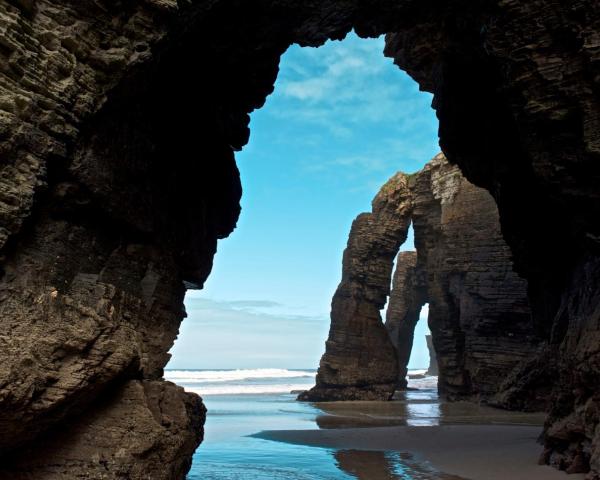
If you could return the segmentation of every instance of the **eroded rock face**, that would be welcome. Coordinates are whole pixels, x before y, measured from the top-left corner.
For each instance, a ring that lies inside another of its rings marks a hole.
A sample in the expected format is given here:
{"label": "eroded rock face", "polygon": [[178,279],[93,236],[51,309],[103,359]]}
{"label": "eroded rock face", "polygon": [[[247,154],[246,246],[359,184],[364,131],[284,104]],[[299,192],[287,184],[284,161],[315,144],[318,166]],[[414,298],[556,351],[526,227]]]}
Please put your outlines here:
{"label": "eroded rock face", "polygon": [[313,401],[348,400],[388,400],[393,395],[397,379],[397,368],[396,353],[381,319],[380,311],[385,305],[389,291],[394,258],[400,245],[405,241],[410,223],[411,200],[408,188],[408,176],[399,173],[390,179],[382,188],[372,202],[372,213],[361,213],[353,222],[346,249],[343,256],[342,279],[332,299],[331,324],[325,352],[319,366],[316,386],[300,395],[298,399]]}
{"label": "eroded rock face", "polygon": [[[423,305],[429,303],[429,323],[439,368],[439,391],[449,399],[490,399],[498,393],[506,378],[527,359],[535,354],[543,341],[536,333],[527,300],[526,283],[513,270],[509,249],[501,235],[498,214],[494,200],[487,191],[471,184],[440,153],[417,174],[392,178],[404,178],[406,184],[401,196],[390,197],[388,201],[400,201],[397,210],[402,215],[393,223],[388,217],[383,220],[395,230],[382,229],[379,222],[363,222],[364,215],[358,217],[350,234],[349,246],[344,256],[345,273],[349,265],[360,272],[361,285],[376,283],[382,296],[389,292],[382,288],[390,284],[391,269],[375,269],[364,256],[354,252],[385,243],[376,236],[396,231],[398,242],[385,241],[396,253],[406,237],[409,224],[413,223],[416,251],[398,252],[385,325],[397,354],[397,388],[404,388],[416,324]],[[382,341],[358,343],[369,338],[368,327],[379,333],[382,324],[376,316],[368,324],[350,310],[336,309],[341,293],[345,294],[344,300],[358,303],[364,294],[364,288],[346,288],[344,280],[333,301],[331,330],[314,389],[320,400],[356,399],[354,394],[340,394],[335,388],[346,388],[348,378],[359,379],[356,383],[364,384],[370,377],[379,380],[373,369],[388,368],[384,362],[356,362],[359,355],[374,359],[383,350]],[[530,409],[544,407],[544,398],[534,393],[528,395]],[[373,306],[380,310],[385,303],[380,301]],[[390,190],[386,184],[381,192]]]}
{"label": "eroded rock face", "polygon": [[[231,146],[245,131],[231,133],[228,110],[218,105],[214,91],[204,87],[206,75],[190,71],[185,48],[168,55],[165,41],[176,21],[177,5],[173,2],[153,2],[125,7],[88,2],[76,3],[4,2],[0,7],[2,42],[0,53],[0,384],[0,456],[13,459],[15,451],[29,451],[13,473],[3,460],[3,478],[16,478],[33,469],[35,478],[79,478],[88,472],[93,478],[184,478],[193,452],[201,440],[204,411],[200,399],[159,382],[184,315],[185,286],[200,287],[209,273],[218,239],[232,232],[239,212],[240,184]],[[157,399],[166,409],[153,425],[147,412],[137,410]],[[181,116],[183,105],[188,114],[200,107],[214,113],[192,123]],[[133,392],[129,386],[138,380],[146,393]],[[192,96],[183,85],[187,82],[200,90]],[[96,423],[87,432],[85,420],[93,417]],[[110,435],[126,425],[128,430]],[[57,442],[69,447],[57,450]]]}
{"label": "eroded rock face", "polygon": [[[429,324],[438,360],[440,393],[451,399],[468,398],[489,399],[498,393],[505,378],[525,360],[535,354],[542,340],[536,333],[526,294],[527,283],[514,272],[510,251],[501,234],[497,206],[488,191],[473,185],[464,178],[458,168],[449,164],[442,155],[438,155],[420,172],[412,177],[411,187],[414,197],[413,225],[417,252],[417,276],[424,279],[426,296],[422,294],[423,287],[419,285],[419,304],[429,303]],[[400,291],[398,295],[416,296],[415,293]],[[414,328],[414,321],[408,321],[410,325]],[[540,408],[538,404],[529,408]]]}
{"label": "eroded rock face", "polygon": [[47,480],[62,480],[66,478],[148,478],[160,480],[183,478],[189,469],[193,452],[202,439],[205,409],[198,395],[184,392],[182,388],[165,381],[134,380],[126,383],[96,404],[77,421],[49,438],[42,436],[38,442],[19,452],[16,456],[4,462],[0,472],[0,477],[18,480],[34,479]]}
{"label": "eroded rock face", "polygon": [[[38,418],[40,430],[75,420],[91,401],[133,377],[157,375],[181,315],[181,293],[168,293],[150,324],[166,320],[164,339],[150,341],[140,318],[154,276],[139,272],[157,268],[123,254],[139,245],[174,271],[168,292],[180,292],[182,282],[199,287],[210,270],[217,239],[230,233],[238,214],[239,184],[232,151],[248,141],[248,113],[261,106],[274,85],[279,57],[292,42],[316,46],[328,39],[341,39],[353,27],[361,36],[388,33],[386,52],[426,90],[432,92],[440,126],[440,143],[450,162],[458,165],[469,181],[488,190],[497,202],[503,234],[513,253],[517,270],[527,278],[535,328],[549,343],[541,354],[556,359],[559,370],[548,429],[547,458],[560,458],[563,469],[578,464],[598,472],[596,438],[597,416],[585,413],[598,409],[598,366],[597,297],[600,280],[596,266],[600,253],[600,120],[598,96],[600,53],[600,14],[595,0],[580,0],[558,4],[549,0],[473,2],[323,1],[319,2],[214,0],[185,2],[150,0],[142,2],[11,0],[0,4],[0,240],[2,276],[0,312],[16,330],[2,328],[0,366],[0,410],[15,409],[18,420]],[[58,323],[43,338],[26,340],[22,332],[49,319],[43,309],[51,308],[81,334],[66,354],[60,351],[70,331]],[[118,354],[104,363],[98,355],[111,341],[89,337],[89,317],[108,335],[114,330]],[[1,423],[14,434],[1,448],[10,450],[32,439],[6,414]],[[71,229],[83,239],[81,245],[52,246],[54,229],[60,239]],[[86,290],[111,256],[116,261],[97,287]],[[2,393],[22,370],[25,388],[10,386],[20,401]],[[128,345],[120,345],[121,322],[134,332]],[[72,382],[55,372],[78,371],[83,383]],[[117,311],[131,311],[132,315],[109,317],[108,298]],[[89,382],[88,369],[96,370],[100,382]],[[38,340],[42,346],[39,360],[31,351]],[[585,419],[585,430],[570,418]],[[529,381],[541,382],[542,371]],[[51,391],[53,383],[68,387]]]}

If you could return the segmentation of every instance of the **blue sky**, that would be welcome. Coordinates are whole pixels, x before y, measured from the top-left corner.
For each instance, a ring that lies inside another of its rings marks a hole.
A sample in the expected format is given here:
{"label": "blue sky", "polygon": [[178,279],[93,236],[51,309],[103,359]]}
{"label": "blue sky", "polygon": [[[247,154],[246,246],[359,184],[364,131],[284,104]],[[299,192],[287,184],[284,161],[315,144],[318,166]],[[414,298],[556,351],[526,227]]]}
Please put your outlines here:
{"label": "blue sky", "polygon": [[[437,140],[437,121],[431,106],[431,94],[419,92],[416,83],[383,55],[383,38],[363,40],[351,33],[344,41],[329,42],[320,48],[301,48],[294,45],[283,55],[275,89],[263,108],[251,114],[251,142],[236,156],[243,184],[242,212],[237,228],[230,237],[219,242],[212,272],[203,291],[189,291],[186,297],[187,318],[182,325],[169,368],[316,368],[328,333],[330,301],[341,276],[341,259],[352,220],[361,212],[369,211],[372,198],[389,177],[399,170],[410,173],[418,170],[439,151]],[[424,340],[425,322],[420,321],[411,363],[412,368],[426,366],[428,359]],[[403,249],[413,249],[412,242],[407,242]]]}

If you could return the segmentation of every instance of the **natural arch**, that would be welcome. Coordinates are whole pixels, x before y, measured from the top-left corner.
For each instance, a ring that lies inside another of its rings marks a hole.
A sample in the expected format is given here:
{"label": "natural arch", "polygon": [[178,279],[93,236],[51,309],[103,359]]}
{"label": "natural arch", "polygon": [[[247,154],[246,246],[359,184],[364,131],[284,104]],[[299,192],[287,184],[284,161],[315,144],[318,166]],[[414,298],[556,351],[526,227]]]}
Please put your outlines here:
{"label": "natural arch", "polygon": [[[320,363],[316,386],[300,398],[312,400],[390,399],[396,388],[405,388],[408,364],[413,344],[414,332],[422,306],[429,302],[429,325],[438,361],[440,393],[450,399],[469,398],[490,401],[500,394],[511,374],[538,350],[544,339],[536,333],[526,296],[526,283],[514,273],[509,249],[501,235],[496,205],[488,192],[471,184],[440,153],[419,172],[409,176],[398,173],[383,186],[373,201],[373,212],[359,215],[353,224],[344,256],[342,280],[332,302],[331,327],[325,353]],[[524,408],[534,410],[547,408],[545,396],[528,384],[520,394]],[[398,251],[405,240],[412,220],[417,251]],[[384,327],[378,312],[384,307],[386,294],[389,298]],[[390,293],[393,258],[397,253],[396,266]]]}
{"label": "natural arch", "polygon": [[[248,112],[261,106],[274,84],[279,56],[290,44],[315,45],[344,36],[352,27],[362,36],[388,34],[386,52],[425,89],[434,93],[442,150],[470,181],[490,191],[498,205],[503,234],[512,250],[518,271],[528,279],[530,301],[539,334],[548,342],[548,358],[557,359],[557,387],[546,436],[546,460],[567,469],[576,464],[598,470],[594,424],[580,412],[595,407],[599,368],[597,310],[600,298],[599,223],[600,218],[598,104],[597,53],[598,12],[593,0],[558,6],[547,1],[473,4],[469,2],[335,2],[151,1],[140,3],[16,1],[0,5],[3,32],[1,55],[0,178],[0,247],[1,251],[0,310],[2,325],[0,424],[5,435],[0,440],[0,452],[22,451],[26,462],[8,473],[15,479],[18,471],[44,478],[50,458],[57,469],[128,473],[134,479],[156,469],[154,478],[181,478],[198,440],[202,416],[198,400],[161,380],[162,368],[182,317],[183,284],[199,288],[209,273],[217,239],[230,234],[238,215],[239,181],[233,155],[248,139]],[[145,432],[123,427],[121,440],[104,444],[101,464],[77,455],[78,438],[101,438],[106,425],[116,427],[132,415],[144,420]],[[117,458],[113,449],[138,444],[141,440],[156,439],[147,452],[164,452],[163,458],[147,454],[138,472],[130,469],[139,459],[132,450]],[[40,435],[50,435],[58,449],[46,451]],[[85,425],[78,421],[83,410],[94,422]],[[177,410],[177,422],[159,420]],[[583,435],[573,426],[589,424]],[[71,463],[63,468],[59,459],[69,457]]]}

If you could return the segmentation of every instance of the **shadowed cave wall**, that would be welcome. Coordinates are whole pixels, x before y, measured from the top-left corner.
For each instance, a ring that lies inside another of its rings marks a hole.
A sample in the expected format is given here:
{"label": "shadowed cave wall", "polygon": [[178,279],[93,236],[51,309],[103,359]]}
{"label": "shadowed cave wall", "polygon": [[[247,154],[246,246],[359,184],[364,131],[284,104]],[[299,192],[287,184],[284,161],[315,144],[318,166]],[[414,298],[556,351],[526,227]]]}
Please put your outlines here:
{"label": "shadowed cave wall", "polygon": [[[106,478],[130,477],[183,478],[200,437],[204,413],[199,399],[160,378],[182,318],[184,287],[200,287],[210,270],[217,239],[231,233],[239,213],[239,180],[232,152],[247,142],[249,112],[261,106],[274,85],[279,57],[291,43],[314,45],[342,37],[353,27],[362,37],[388,33],[386,52],[425,89],[433,93],[442,150],[471,182],[490,191],[497,203],[504,237],[513,252],[517,271],[527,278],[536,331],[546,340],[547,349],[528,363],[519,381],[554,385],[545,438],[545,460],[560,468],[593,469],[590,478],[598,478],[600,456],[597,405],[600,366],[599,339],[600,149],[599,111],[600,15],[593,0],[559,3],[548,0],[471,2],[403,1],[189,1],[158,0],[134,1],[6,0],[0,6],[0,326],[0,454],[5,456],[2,475],[11,478],[52,478],[99,472]],[[129,427],[122,418],[137,419]]]}

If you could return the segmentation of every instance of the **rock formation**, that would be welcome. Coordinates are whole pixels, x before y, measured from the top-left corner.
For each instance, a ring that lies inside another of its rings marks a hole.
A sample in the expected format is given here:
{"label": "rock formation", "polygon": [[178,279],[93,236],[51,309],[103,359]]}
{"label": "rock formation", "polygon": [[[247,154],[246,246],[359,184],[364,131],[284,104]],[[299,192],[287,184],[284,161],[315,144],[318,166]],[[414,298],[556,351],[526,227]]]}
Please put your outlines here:
{"label": "rock formation", "polygon": [[[512,251],[517,271],[526,278],[536,331],[547,344],[530,363],[528,385],[552,381],[552,406],[546,429],[544,459],[562,469],[591,469],[590,478],[600,477],[600,419],[594,412],[600,407],[600,335],[597,309],[600,289],[600,119],[598,94],[600,79],[600,14],[595,0],[556,3],[549,0],[472,2],[323,0],[319,2],[212,0],[148,0],[141,2],[9,0],[0,3],[0,281],[0,426],[2,455],[74,427],[82,415],[92,415],[96,405],[135,380],[158,382],[182,315],[183,286],[200,288],[210,270],[217,239],[229,235],[238,217],[240,186],[232,152],[247,143],[249,112],[260,107],[273,88],[280,56],[291,43],[316,46],[329,39],[342,39],[353,27],[361,37],[387,33],[386,53],[434,97],[442,150],[472,183],[490,191],[498,206],[503,235]],[[104,478],[117,478],[119,473],[107,467]],[[198,410],[187,425],[195,425],[203,416]],[[506,390],[519,391],[519,377]],[[98,444],[96,448],[108,454],[112,447]],[[53,465],[68,463],[56,454]],[[179,454],[190,457],[189,444]]]}
{"label": "rock formation", "polygon": [[380,311],[385,305],[389,291],[394,258],[401,244],[405,241],[410,221],[411,202],[407,175],[397,174],[384,185],[372,202],[372,213],[362,213],[354,220],[343,257],[342,279],[332,299],[331,324],[325,352],[320,363],[315,387],[299,396],[301,400],[319,401],[340,400],[388,400],[393,395],[398,374],[395,350],[382,323]]}
{"label": "rock formation", "polygon": [[[397,281],[407,276],[402,273],[396,277],[386,324],[398,349],[401,370],[405,371],[411,348],[414,329],[422,305],[429,303],[429,323],[438,360],[440,393],[451,399],[466,398],[489,399],[498,393],[503,380],[526,359],[535,354],[542,339],[536,334],[526,296],[526,282],[514,273],[510,250],[501,235],[497,209],[494,200],[488,192],[469,183],[461,174],[458,168],[447,163],[442,155],[437,155],[423,170],[412,176],[410,185],[414,208],[412,215],[417,259],[412,259],[408,267],[403,267],[407,254],[400,253],[396,266],[401,272],[409,268],[417,281]],[[406,299],[413,301],[412,312],[404,313],[395,308],[395,302],[406,303]]]}
{"label": "rock formation", "polygon": [[72,478],[107,478],[107,472],[116,478],[148,478],[154,480],[168,480],[174,478],[184,478],[191,465],[191,454],[202,439],[205,408],[197,395],[183,392],[182,388],[165,381],[132,380],[94,404],[90,412],[64,430],[54,433],[46,444],[44,436],[4,462],[0,470],[0,479],[23,480],[43,478],[59,479]]}
{"label": "rock formation", "polygon": [[426,342],[430,359],[430,363],[426,372],[426,375],[431,376],[438,376],[439,373],[438,366],[437,356],[433,344],[432,335],[426,335]]}
{"label": "rock formation", "polygon": [[[393,212],[393,201],[398,201],[399,218],[379,215],[375,222],[362,221],[374,214],[360,214],[353,226],[344,258],[344,275],[332,304],[332,325],[317,377],[317,385],[301,399],[330,400],[349,400],[372,397],[367,379],[372,378],[379,389],[382,376],[397,372],[397,386],[405,389],[407,370],[413,343],[414,332],[422,306],[429,302],[429,322],[439,368],[439,390],[448,398],[490,399],[497,394],[506,377],[537,351],[543,340],[536,335],[526,296],[526,283],[513,272],[509,249],[501,235],[497,208],[493,199],[487,191],[471,184],[440,153],[421,171],[409,177],[398,173],[381,190],[374,201],[374,209],[385,195]],[[375,244],[386,258],[395,255],[405,239],[412,220],[417,251],[398,252],[385,325],[397,354],[397,370],[378,360],[382,351],[388,351],[388,340],[378,335],[382,327],[378,312],[384,305],[391,278],[391,266],[385,269],[375,268],[369,261],[373,256],[359,253],[373,250]],[[368,323],[352,309],[339,308],[340,298],[354,306],[363,300],[367,290],[361,286],[376,284],[380,295]],[[390,183],[400,178],[406,182],[401,195],[390,196]],[[359,286],[348,288],[349,278],[360,278]],[[362,396],[354,393],[358,385],[369,393]],[[545,407],[542,397],[532,408]],[[397,235],[396,243],[387,239],[392,232]],[[383,399],[392,396],[390,387]],[[388,368],[385,372],[377,372],[376,368]],[[368,327],[378,333],[369,334]],[[536,393],[529,393],[531,400]]]}

